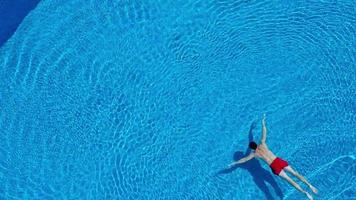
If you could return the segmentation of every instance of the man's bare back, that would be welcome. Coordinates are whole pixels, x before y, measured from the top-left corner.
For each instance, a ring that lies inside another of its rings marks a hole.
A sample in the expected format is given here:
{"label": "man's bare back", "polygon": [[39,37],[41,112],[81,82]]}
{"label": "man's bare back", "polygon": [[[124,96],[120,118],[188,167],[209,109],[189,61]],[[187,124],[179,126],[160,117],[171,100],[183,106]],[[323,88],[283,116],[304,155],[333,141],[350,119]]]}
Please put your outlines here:
{"label": "man's bare back", "polygon": [[268,144],[263,143],[259,145],[258,145],[254,153],[254,156],[262,159],[263,160],[269,165],[277,158],[274,153],[270,151],[267,145]]}
{"label": "man's bare back", "polygon": [[250,142],[249,147],[254,151],[247,156],[229,165],[230,167],[238,164],[246,162],[253,158],[259,158],[263,160],[270,166],[273,173],[283,178],[298,190],[306,195],[308,199],[313,200],[313,196],[304,190],[293,180],[286,174],[287,171],[299,179],[304,183],[308,185],[311,190],[316,194],[318,193],[317,189],[313,186],[301,175],[290,166],[288,162],[278,157],[271,151],[269,149],[266,143],[267,128],[265,122],[265,114],[262,120],[262,134],[261,143],[258,145],[252,141]]}

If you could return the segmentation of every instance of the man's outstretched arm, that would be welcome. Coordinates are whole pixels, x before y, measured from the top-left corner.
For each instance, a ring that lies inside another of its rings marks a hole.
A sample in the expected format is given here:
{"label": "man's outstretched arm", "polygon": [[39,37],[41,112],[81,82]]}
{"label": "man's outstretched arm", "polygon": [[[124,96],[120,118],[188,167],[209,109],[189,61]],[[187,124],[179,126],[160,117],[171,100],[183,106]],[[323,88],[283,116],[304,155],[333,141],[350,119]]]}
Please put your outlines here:
{"label": "man's outstretched arm", "polygon": [[248,161],[252,159],[253,157],[254,159],[254,153],[250,153],[249,155],[237,161],[230,164],[229,167],[231,167],[237,164],[240,164]]}
{"label": "man's outstretched arm", "polygon": [[262,134],[261,143],[265,143],[266,141],[267,130],[265,122],[265,113],[262,120]]}

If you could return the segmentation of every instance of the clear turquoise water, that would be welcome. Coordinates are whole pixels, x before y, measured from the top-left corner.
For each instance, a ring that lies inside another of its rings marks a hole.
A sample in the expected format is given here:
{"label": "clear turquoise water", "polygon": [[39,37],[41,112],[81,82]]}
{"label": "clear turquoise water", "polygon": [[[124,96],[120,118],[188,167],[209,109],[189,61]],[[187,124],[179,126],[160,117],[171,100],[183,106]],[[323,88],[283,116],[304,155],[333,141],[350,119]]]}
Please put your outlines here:
{"label": "clear turquoise water", "polygon": [[309,179],[320,191],[319,199],[352,200],[356,195],[356,132],[356,71],[355,58],[356,6],[354,1],[273,1],[152,1],[93,1],[75,0],[71,1],[45,0],[26,16],[14,34],[0,49],[0,199],[247,199],[277,199],[281,196],[288,200],[305,198],[277,177],[272,176],[264,163],[254,160],[231,171],[223,171],[227,165],[244,154],[250,137],[260,138],[260,120],[263,113],[267,113],[268,142],[271,149]]}

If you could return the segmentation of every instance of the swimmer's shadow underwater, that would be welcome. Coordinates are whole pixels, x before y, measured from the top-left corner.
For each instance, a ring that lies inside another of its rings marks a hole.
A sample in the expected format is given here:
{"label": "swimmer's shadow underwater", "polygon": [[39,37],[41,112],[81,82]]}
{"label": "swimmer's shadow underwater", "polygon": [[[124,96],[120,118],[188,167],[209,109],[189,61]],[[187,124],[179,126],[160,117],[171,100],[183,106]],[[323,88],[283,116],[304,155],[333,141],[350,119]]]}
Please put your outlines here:
{"label": "swimmer's shadow underwater", "polygon": [[[274,200],[273,196],[267,186],[266,183],[267,182],[272,186],[277,196],[281,199],[283,199],[283,193],[281,189],[272,175],[271,172],[263,168],[262,166],[256,158],[253,158],[247,162],[240,164],[232,166],[232,167],[221,170],[217,173],[217,175],[226,174],[230,173],[239,168],[247,170],[251,175],[252,176],[255,183],[261,190],[265,195],[268,200]],[[238,151],[234,153],[233,159],[236,161],[250,154],[251,150],[248,147],[245,153],[241,152],[243,151]],[[249,134],[249,141],[253,141],[253,135],[252,131],[256,126],[256,122],[253,122],[250,127]]]}

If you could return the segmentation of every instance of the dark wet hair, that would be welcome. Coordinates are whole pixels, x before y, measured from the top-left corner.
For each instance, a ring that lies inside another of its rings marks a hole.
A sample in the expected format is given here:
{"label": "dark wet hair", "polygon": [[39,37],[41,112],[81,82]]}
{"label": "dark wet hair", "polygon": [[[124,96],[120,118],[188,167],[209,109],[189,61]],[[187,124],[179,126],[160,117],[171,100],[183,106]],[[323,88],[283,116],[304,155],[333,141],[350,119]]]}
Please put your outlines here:
{"label": "dark wet hair", "polygon": [[249,147],[254,150],[256,150],[257,146],[257,144],[253,141],[252,140],[249,144]]}

